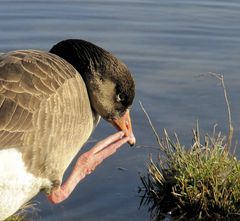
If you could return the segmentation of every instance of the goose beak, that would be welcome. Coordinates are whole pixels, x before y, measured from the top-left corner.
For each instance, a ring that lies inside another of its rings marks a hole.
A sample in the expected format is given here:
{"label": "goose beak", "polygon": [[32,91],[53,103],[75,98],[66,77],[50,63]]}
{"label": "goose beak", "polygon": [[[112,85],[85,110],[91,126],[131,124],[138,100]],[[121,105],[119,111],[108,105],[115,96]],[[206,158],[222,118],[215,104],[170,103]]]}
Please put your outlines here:
{"label": "goose beak", "polygon": [[115,128],[116,127],[119,131],[123,131],[126,137],[128,137],[131,139],[127,142],[132,146],[136,143],[136,139],[133,133],[132,128],[130,114],[129,110],[127,110],[125,114],[121,117],[117,119],[113,119],[111,122]]}

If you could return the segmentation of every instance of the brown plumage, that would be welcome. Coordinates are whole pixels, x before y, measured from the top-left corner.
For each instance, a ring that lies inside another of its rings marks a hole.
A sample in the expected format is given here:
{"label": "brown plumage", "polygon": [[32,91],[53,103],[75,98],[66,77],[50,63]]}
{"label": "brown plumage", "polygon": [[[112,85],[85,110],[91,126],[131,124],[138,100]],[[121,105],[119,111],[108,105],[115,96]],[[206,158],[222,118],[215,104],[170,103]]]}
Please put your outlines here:
{"label": "brown plumage", "polygon": [[[51,181],[57,180],[61,181],[63,173],[80,148],[86,141],[89,137],[94,127],[94,122],[86,88],[82,79],[75,69],[64,60],[55,55],[44,52],[30,50],[18,51],[8,53],[1,57],[0,62],[0,98],[1,102],[0,115],[0,149],[16,147],[21,151],[28,170],[36,176],[47,177],[51,177]],[[66,156],[61,161],[58,156]]]}

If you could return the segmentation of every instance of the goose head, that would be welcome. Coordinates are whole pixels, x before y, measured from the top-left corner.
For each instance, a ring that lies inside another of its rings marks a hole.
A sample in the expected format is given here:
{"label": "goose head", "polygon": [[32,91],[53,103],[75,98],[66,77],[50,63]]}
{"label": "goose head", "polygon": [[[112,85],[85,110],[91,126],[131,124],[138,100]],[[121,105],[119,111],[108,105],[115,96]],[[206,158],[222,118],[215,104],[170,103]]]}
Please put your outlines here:
{"label": "goose head", "polygon": [[126,65],[109,52],[87,41],[75,39],[68,39],[60,42],[53,46],[50,52],[60,56],[74,66],[76,70],[80,73],[86,85],[88,92],[91,105],[94,112],[98,114],[104,119],[112,124],[119,130],[123,131],[126,136],[130,137],[129,144],[134,145],[136,141],[132,131],[130,115],[130,111],[135,94],[135,85],[131,74]]}

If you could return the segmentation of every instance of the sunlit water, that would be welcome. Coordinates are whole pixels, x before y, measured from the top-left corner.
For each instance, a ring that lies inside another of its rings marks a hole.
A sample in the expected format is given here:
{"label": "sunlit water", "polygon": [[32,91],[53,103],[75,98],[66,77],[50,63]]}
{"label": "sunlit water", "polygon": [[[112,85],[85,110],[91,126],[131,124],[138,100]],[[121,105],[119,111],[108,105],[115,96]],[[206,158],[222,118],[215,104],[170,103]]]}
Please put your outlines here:
{"label": "sunlit water", "polygon": [[[167,128],[170,132],[176,131],[184,144],[188,145],[191,141],[191,129],[198,119],[203,132],[211,133],[213,125],[217,123],[223,132],[227,132],[227,113],[222,88],[218,85],[218,81],[206,74],[209,72],[224,73],[232,109],[235,131],[239,134],[240,116],[240,25],[240,2],[236,0],[225,1],[221,0],[173,0],[169,1],[159,0],[132,0],[112,1],[108,0],[84,1],[73,0],[49,1],[42,0],[28,1],[2,1],[0,3],[0,51],[5,51],[30,48],[48,50],[54,44],[63,39],[70,38],[80,38],[89,40],[111,51],[123,60],[134,74],[137,88],[137,94],[132,112],[132,116],[135,133],[139,145],[148,146],[156,145],[155,139],[144,114],[141,110],[137,101],[141,100],[160,134],[163,128]],[[138,172],[144,173],[149,153],[158,154],[152,148],[131,148],[126,146],[105,162],[90,176],[80,183],[70,198],[60,205],[51,205],[42,194],[34,200],[39,201],[39,209],[38,216],[40,220],[48,221],[78,220],[82,221],[133,220],[149,220],[147,208],[138,209],[140,200],[137,191],[140,184]],[[92,136],[91,141],[98,140],[114,132],[113,127],[102,121]],[[86,148],[90,147],[94,143],[87,143]]]}

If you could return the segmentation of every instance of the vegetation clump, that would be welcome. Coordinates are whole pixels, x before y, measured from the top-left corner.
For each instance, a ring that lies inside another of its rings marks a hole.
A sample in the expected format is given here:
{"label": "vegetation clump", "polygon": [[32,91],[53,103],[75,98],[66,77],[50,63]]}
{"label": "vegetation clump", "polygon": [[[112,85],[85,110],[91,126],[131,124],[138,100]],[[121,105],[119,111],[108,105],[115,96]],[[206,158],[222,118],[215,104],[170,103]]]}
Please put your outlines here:
{"label": "vegetation clump", "polygon": [[37,218],[37,210],[35,206],[36,206],[37,202],[28,202],[21,207],[19,211],[18,211],[14,214],[3,221],[32,221],[39,220],[39,218]]}
{"label": "vegetation clump", "polygon": [[149,117],[142,105],[141,105],[157,138],[161,153],[161,157],[155,163],[151,157],[148,166],[147,176],[140,175],[143,186],[138,189],[142,197],[141,204],[147,204],[151,213],[152,220],[161,220],[167,213],[176,220],[240,220],[240,162],[234,155],[235,151],[231,151],[231,147],[233,131],[230,108],[228,101],[226,90],[222,76],[213,74],[221,81],[224,90],[224,94],[227,106],[229,123],[229,132],[228,136],[223,136],[220,132],[216,133],[216,125],[211,136],[205,135],[203,138],[200,134],[199,128],[193,130],[193,141],[190,148],[185,148],[180,142],[176,134],[171,139],[165,129],[163,139],[160,138],[155,130]]}
{"label": "vegetation clump", "polygon": [[4,220],[5,221],[24,221],[24,218],[20,216],[16,215],[14,215]]}
{"label": "vegetation clump", "polygon": [[169,136],[165,130],[164,140],[161,140],[160,146],[163,151],[163,156],[155,163],[150,159],[147,176],[141,176],[143,187],[139,189],[142,194],[142,203],[149,204],[152,216],[155,220],[161,219],[162,214],[170,213],[172,217],[176,216],[179,220],[188,218],[188,220],[192,219],[213,220],[224,218],[240,218],[240,161],[226,150],[226,139],[219,133],[211,137],[205,136],[203,144],[200,141],[199,131],[193,130],[193,145],[188,149],[181,145],[176,135],[174,141]]}

